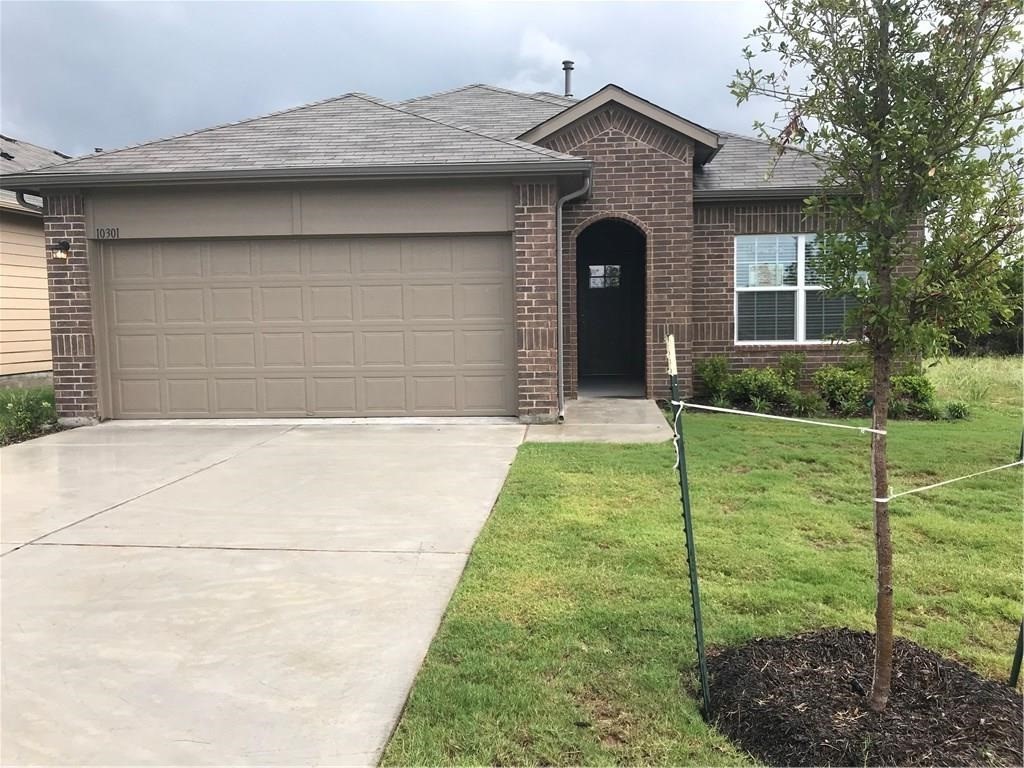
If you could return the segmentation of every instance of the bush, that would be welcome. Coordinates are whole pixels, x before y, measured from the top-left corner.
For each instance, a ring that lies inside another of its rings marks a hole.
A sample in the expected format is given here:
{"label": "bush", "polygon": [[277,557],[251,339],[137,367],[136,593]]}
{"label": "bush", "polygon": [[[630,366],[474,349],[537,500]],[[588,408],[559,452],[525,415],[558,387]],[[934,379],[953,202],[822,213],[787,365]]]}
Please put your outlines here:
{"label": "bush", "polygon": [[787,385],[778,371],[770,368],[749,368],[727,378],[726,395],[734,406],[742,408],[756,406],[770,410],[774,407],[787,405],[790,400],[791,388]]}
{"label": "bush", "polygon": [[790,394],[789,410],[794,416],[804,417],[817,416],[823,414],[826,409],[825,403],[817,393],[811,392],[804,392],[797,390],[793,390]]}
{"label": "bush", "polygon": [[926,376],[918,374],[892,376],[892,392],[891,403],[900,402],[904,403],[907,415],[911,417],[932,420],[941,418],[941,411],[935,401],[934,386]]}
{"label": "bush", "polygon": [[805,354],[796,352],[789,352],[781,355],[778,368],[780,375],[785,383],[791,388],[795,388],[798,386],[806,357]]}
{"label": "bush", "polygon": [[56,420],[53,402],[53,392],[51,388],[37,388],[33,389],[8,389],[0,390],[0,446],[30,438],[52,427]]}
{"label": "bush", "polygon": [[849,369],[832,366],[824,366],[814,373],[812,379],[822,399],[830,410],[845,416],[865,415],[868,411],[870,380],[867,374],[861,369]]}
{"label": "bush", "polygon": [[969,415],[969,407],[965,402],[958,400],[947,403],[946,408],[947,417],[951,420],[967,419]]}
{"label": "bush", "polygon": [[704,383],[710,397],[713,401],[725,396],[727,383],[730,377],[727,360],[722,356],[714,356],[697,362],[695,366],[697,374]]}

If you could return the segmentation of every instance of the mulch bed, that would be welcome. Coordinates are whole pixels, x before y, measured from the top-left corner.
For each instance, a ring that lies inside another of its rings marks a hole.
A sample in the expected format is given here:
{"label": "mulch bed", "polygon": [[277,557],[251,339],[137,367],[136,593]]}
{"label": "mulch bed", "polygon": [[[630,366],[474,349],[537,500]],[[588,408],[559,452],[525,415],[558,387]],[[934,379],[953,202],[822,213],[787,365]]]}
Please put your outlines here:
{"label": "mulch bed", "polygon": [[898,637],[895,642],[892,692],[885,712],[876,714],[868,706],[873,660],[873,634],[845,629],[831,629],[782,638],[756,639],[741,646],[708,651],[712,716],[719,730],[760,760],[772,766],[957,765],[1022,766],[1022,739],[1024,712],[1021,695],[1003,682],[983,678],[963,665]]}

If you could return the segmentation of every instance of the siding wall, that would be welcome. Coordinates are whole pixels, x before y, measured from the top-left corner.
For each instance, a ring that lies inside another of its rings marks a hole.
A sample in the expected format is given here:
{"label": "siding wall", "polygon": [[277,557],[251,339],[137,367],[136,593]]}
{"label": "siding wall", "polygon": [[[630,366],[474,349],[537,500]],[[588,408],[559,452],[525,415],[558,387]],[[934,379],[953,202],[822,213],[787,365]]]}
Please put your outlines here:
{"label": "siding wall", "polygon": [[41,217],[1,210],[0,215],[0,376],[14,374],[49,371],[51,367],[51,350],[47,285],[47,273]]}

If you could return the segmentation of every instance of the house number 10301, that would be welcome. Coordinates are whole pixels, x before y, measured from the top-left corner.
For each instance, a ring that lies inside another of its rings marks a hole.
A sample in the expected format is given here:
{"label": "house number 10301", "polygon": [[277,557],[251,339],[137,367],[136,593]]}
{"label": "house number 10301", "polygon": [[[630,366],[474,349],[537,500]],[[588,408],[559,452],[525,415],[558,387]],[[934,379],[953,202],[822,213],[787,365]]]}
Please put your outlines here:
{"label": "house number 10301", "polygon": [[115,227],[99,227],[95,229],[96,239],[119,239],[119,228]]}

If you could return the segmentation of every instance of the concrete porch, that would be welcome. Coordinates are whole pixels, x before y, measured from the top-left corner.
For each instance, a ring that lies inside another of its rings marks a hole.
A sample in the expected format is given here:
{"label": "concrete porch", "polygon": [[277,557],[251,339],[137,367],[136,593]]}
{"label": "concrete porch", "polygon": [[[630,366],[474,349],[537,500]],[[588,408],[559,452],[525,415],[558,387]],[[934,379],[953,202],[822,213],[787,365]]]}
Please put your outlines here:
{"label": "concrete porch", "polygon": [[672,438],[672,431],[655,401],[637,398],[601,397],[583,397],[567,402],[564,423],[549,425],[530,425],[524,438],[528,442],[591,442],[614,443],[645,443],[660,442]]}

